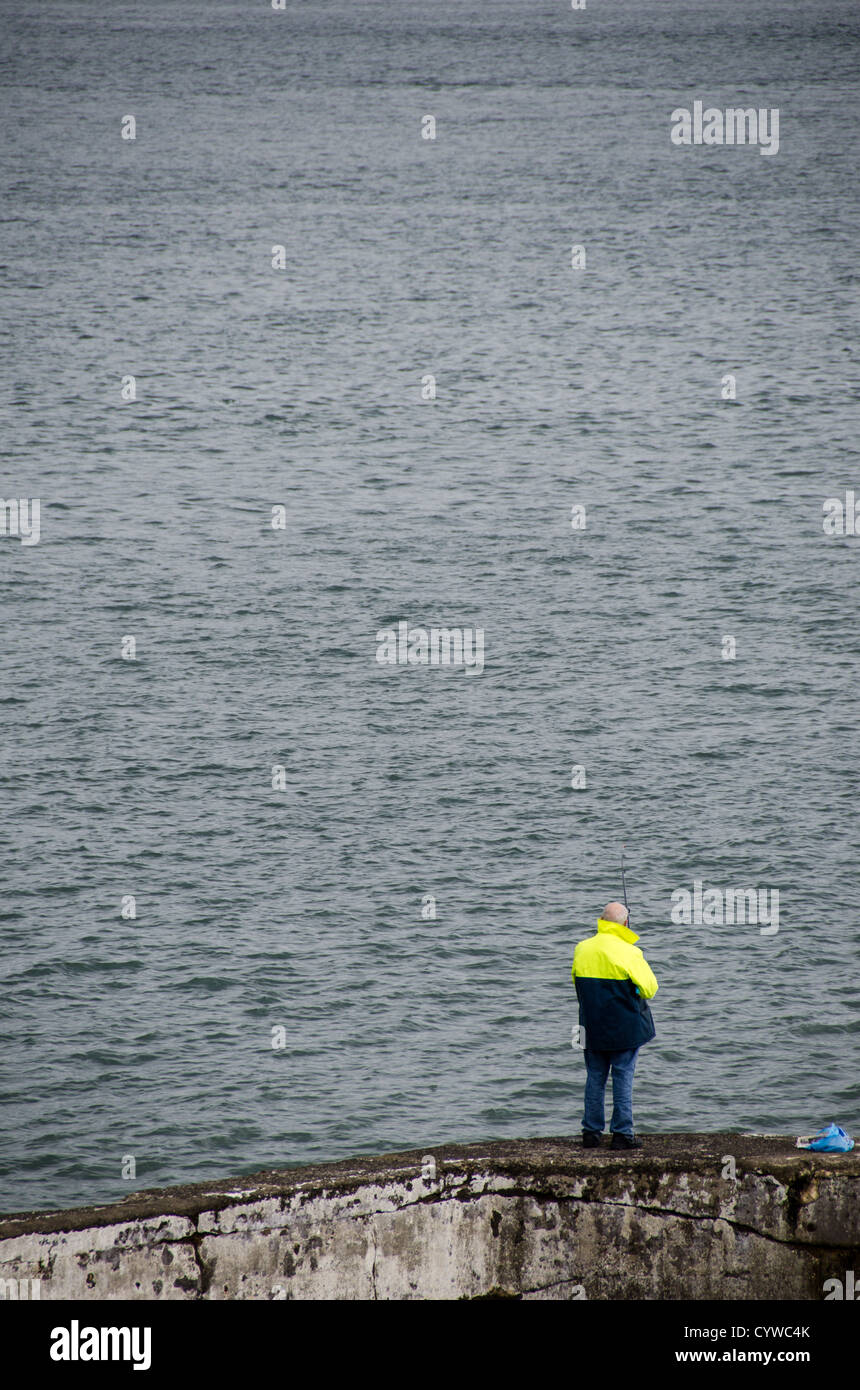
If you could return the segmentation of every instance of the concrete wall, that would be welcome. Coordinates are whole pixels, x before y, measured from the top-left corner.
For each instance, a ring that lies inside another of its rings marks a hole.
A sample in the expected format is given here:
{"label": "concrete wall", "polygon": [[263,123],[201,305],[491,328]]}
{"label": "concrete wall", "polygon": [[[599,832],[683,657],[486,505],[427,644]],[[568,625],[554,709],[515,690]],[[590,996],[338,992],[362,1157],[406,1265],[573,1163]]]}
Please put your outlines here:
{"label": "concrete wall", "polygon": [[824,1299],[824,1281],[860,1273],[860,1153],[822,1156],[797,1151],[792,1140],[724,1135],[646,1136],[644,1151],[583,1150],[577,1140],[528,1140],[455,1146],[254,1175],[243,1179],[137,1193],[112,1206],[0,1217],[0,1278],[7,1297],[26,1296],[31,1279],[43,1299],[376,1299],[509,1297],[565,1299]]}

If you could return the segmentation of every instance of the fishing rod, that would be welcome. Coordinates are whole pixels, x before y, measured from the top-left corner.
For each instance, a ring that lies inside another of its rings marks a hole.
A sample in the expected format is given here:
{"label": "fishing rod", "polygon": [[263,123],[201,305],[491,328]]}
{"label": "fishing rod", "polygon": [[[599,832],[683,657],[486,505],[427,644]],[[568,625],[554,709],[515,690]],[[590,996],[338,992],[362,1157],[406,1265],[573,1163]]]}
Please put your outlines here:
{"label": "fishing rod", "polygon": [[627,899],[626,884],[624,868],[624,858],[625,846],[622,845],[621,867],[623,894],[624,905],[628,910],[627,926],[630,927],[630,920],[628,903]]}

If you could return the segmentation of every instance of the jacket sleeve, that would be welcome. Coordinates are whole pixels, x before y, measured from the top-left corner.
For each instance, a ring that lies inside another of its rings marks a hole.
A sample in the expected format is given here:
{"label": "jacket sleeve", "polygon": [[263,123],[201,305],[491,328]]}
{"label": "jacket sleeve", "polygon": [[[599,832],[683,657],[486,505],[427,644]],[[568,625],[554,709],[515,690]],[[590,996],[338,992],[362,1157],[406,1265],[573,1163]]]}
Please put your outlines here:
{"label": "jacket sleeve", "polygon": [[628,974],[643,996],[648,1000],[654,996],[658,988],[658,982],[640,949],[635,948],[628,967]]}

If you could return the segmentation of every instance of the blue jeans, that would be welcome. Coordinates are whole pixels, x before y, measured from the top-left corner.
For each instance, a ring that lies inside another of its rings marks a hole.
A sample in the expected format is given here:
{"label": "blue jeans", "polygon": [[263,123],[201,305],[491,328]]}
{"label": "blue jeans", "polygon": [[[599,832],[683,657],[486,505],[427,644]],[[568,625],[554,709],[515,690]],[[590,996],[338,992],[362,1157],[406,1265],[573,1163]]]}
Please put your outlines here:
{"label": "blue jeans", "polygon": [[612,1072],[613,1108],[610,1132],[633,1136],[632,1090],[635,1065],[639,1047],[625,1051],[597,1051],[586,1048],[584,1054],[587,1071],[583,1120],[582,1125],[583,1132],[602,1134],[605,1125],[604,1106],[604,1092],[610,1068]]}

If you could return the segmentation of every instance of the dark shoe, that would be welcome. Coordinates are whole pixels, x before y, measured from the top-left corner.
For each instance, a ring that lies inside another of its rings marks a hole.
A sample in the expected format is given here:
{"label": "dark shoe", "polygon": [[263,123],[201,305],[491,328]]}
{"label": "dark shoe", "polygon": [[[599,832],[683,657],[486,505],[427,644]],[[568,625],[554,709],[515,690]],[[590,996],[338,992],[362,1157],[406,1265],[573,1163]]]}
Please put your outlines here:
{"label": "dark shoe", "polygon": [[602,1138],[601,1134],[594,1132],[583,1131],[583,1146],[587,1148],[601,1147]]}
{"label": "dark shoe", "polygon": [[613,1133],[610,1149],[615,1150],[619,1150],[638,1149],[643,1147],[643,1140],[635,1136],[618,1133]]}

